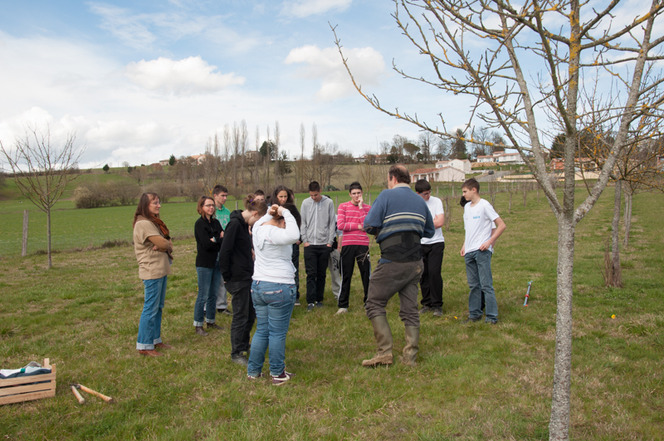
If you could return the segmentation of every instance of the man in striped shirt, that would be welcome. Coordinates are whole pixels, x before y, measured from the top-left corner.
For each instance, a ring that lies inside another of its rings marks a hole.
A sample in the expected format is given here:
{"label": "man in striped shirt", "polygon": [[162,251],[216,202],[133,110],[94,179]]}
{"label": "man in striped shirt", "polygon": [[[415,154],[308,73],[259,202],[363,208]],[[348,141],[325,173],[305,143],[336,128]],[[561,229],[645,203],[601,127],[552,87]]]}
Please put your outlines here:
{"label": "man in striped shirt", "polygon": [[341,266],[342,282],[337,314],[342,314],[348,312],[350,288],[355,262],[357,262],[363,285],[365,303],[368,291],[371,268],[369,252],[369,239],[364,229],[364,220],[371,207],[363,202],[363,191],[359,182],[352,182],[349,187],[350,201],[340,204],[338,208],[337,219],[337,229],[343,232],[341,254]]}

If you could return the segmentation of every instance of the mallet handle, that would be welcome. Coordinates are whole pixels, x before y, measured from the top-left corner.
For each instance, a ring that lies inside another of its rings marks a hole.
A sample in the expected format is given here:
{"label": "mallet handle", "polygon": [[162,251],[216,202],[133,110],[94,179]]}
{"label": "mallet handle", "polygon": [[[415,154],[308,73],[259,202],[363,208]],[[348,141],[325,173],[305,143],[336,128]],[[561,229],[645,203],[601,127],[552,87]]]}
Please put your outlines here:
{"label": "mallet handle", "polygon": [[113,401],[113,398],[110,397],[100,393],[85,386],[79,384],[80,389],[88,393],[96,396],[109,403]]}
{"label": "mallet handle", "polygon": [[82,396],[78,391],[76,387],[72,385],[71,388],[72,391],[75,396],[80,404],[84,404],[85,403],[85,399]]}

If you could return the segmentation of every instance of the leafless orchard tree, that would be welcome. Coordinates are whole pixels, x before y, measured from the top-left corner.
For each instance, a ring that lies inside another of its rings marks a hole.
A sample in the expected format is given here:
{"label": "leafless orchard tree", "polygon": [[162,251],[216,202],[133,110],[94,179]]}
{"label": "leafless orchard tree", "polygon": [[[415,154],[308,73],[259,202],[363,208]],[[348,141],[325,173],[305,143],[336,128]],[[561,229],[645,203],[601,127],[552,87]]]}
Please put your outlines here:
{"label": "leafless orchard tree", "polygon": [[260,130],[257,124],[255,132],[255,152],[253,164],[254,164],[253,169],[254,185],[254,189],[259,187],[260,178],[259,180],[260,174],[259,164],[260,152],[259,153],[260,145]]}
{"label": "leafless orchard tree", "polygon": [[[394,0],[396,25],[417,51],[431,61],[432,72],[428,77],[410,74],[395,65],[394,69],[405,78],[428,84],[444,93],[459,94],[469,98],[471,113],[468,128],[478,119],[492,129],[500,129],[505,135],[506,147],[518,150],[545,193],[558,224],[557,303],[555,358],[549,435],[551,440],[569,440],[572,339],[572,315],[574,243],[575,228],[594,205],[606,186],[619,154],[630,141],[631,134],[638,131],[642,120],[660,120],[663,95],[659,89],[663,80],[655,62],[662,59],[658,51],[663,42],[661,16],[664,6],[661,0],[645,1],[640,12],[635,4],[613,0],[605,2],[553,1],[546,0],[513,4],[508,0]],[[608,155],[597,180],[581,203],[575,204],[575,157],[580,129],[588,127],[598,109],[581,99],[582,85],[603,91],[607,103],[611,103],[605,124],[614,128]],[[337,46],[353,83],[360,94],[376,109],[442,136],[447,135],[443,114],[436,122],[421,121],[416,115],[386,108],[376,96],[366,94],[356,82],[333,26]],[[562,199],[556,192],[546,170],[547,142],[552,139],[554,131],[565,133]],[[547,125],[554,125],[551,133],[546,132]]]}
{"label": "leafless orchard tree", "polygon": [[274,186],[276,187],[279,183],[281,173],[279,167],[279,159],[280,135],[280,131],[279,122],[275,120],[275,126],[274,149],[275,147],[274,154],[275,161],[274,170]]}
{"label": "leafless orchard tree", "polygon": [[47,224],[47,246],[48,268],[52,268],[51,227],[51,209],[61,197],[68,183],[75,179],[79,175],[72,170],[77,164],[84,150],[76,146],[74,133],[68,134],[60,148],[51,144],[51,137],[50,130],[47,126],[43,131],[36,128],[28,128],[23,138],[17,138],[12,149],[6,149],[0,140],[0,147],[12,170],[16,184],[23,195],[42,211],[46,214]]}

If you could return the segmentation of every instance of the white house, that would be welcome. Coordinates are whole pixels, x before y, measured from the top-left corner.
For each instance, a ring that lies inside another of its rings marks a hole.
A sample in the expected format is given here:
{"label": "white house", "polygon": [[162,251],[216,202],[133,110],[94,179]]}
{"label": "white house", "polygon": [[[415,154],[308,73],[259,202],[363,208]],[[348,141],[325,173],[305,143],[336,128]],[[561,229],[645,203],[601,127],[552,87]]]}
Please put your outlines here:
{"label": "white house", "polygon": [[518,153],[503,153],[496,157],[496,161],[500,164],[525,164],[520,154]]}
{"label": "white house", "polygon": [[478,155],[476,161],[478,163],[491,163],[495,162],[495,159],[493,155]]}
{"label": "white house", "polygon": [[411,173],[411,182],[413,183],[420,179],[425,179],[430,182],[464,182],[466,173],[465,171],[451,166],[445,166],[443,167],[425,169],[418,169]]}
{"label": "white house", "polygon": [[471,162],[466,159],[451,159],[453,160],[441,161],[436,161],[436,169],[441,169],[447,167],[452,167],[462,171],[465,173],[471,173]]}

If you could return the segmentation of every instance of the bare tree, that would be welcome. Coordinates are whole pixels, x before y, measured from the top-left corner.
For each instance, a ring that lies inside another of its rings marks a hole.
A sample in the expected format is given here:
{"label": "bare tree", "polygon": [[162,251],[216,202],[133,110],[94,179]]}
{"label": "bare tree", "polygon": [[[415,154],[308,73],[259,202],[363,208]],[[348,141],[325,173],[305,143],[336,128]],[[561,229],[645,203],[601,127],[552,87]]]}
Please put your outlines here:
{"label": "bare tree", "polygon": [[237,123],[238,122],[234,122],[232,132],[232,147],[233,155],[232,153],[231,172],[233,180],[232,183],[233,190],[236,194],[238,190],[238,171],[237,162],[239,158],[241,149],[240,142],[241,144],[241,135],[239,127]]}
{"label": "bare tree", "polygon": [[279,152],[280,142],[280,135],[279,122],[275,120],[275,128],[274,151],[275,162],[274,177],[274,186],[276,187],[279,183],[280,175],[282,170],[280,170]]}
{"label": "bare tree", "polygon": [[246,122],[245,120],[241,120],[240,127],[239,129],[240,133],[239,139],[240,144],[241,164],[240,169],[241,175],[240,179],[244,185],[245,184],[244,180],[245,172],[245,166],[246,154],[248,139],[248,132]]}
{"label": "bare tree", "polygon": [[11,168],[15,182],[21,193],[46,214],[48,268],[52,268],[51,225],[51,211],[53,207],[61,197],[68,183],[74,180],[78,175],[74,170],[84,150],[75,145],[75,133],[69,133],[60,148],[51,144],[50,127],[42,131],[36,128],[28,128],[23,138],[17,138],[12,149],[6,149],[0,140],[0,147]]}
{"label": "bare tree", "polygon": [[260,180],[259,176],[260,172],[259,164],[260,154],[260,133],[259,127],[257,124],[255,134],[255,145],[254,168],[254,174],[253,172],[254,180],[254,188],[258,188]]}
{"label": "bare tree", "polygon": [[297,192],[304,187],[304,169],[305,163],[304,159],[305,139],[306,134],[304,125],[305,124],[301,123],[300,128],[300,140],[301,154],[299,158],[296,162],[296,175],[295,186]]}
{"label": "bare tree", "polygon": [[433,133],[426,131],[422,131],[419,136],[419,144],[420,144],[424,162],[431,162],[435,144],[439,139]]}
{"label": "bare tree", "polygon": [[[629,141],[631,132],[638,130],[644,120],[661,120],[661,103],[664,98],[659,89],[663,80],[656,63],[663,58],[657,53],[664,40],[661,34],[661,16],[664,6],[661,0],[653,0],[637,8],[631,2],[628,8],[619,0],[598,4],[574,0],[552,1],[546,0],[513,4],[508,0],[485,1],[479,0],[394,0],[396,25],[417,51],[429,59],[433,69],[431,77],[410,74],[395,65],[395,70],[405,78],[423,82],[441,91],[468,97],[471,109],[468,127],[477,119],[504,132],[508,148],[517,149],[542,188],[557,219],[559,236],[558,243],[556,341],[549,437],[553,440],[569,440],[572,340],[572,315],[574,240],[576,226],[593,207],[606,186],[617,157]],[[607,124],[616,128],[609,155],[587,197],[579,205],[575,204],[575,153],[578,143],[580,127],[586,127],[596,111],[591,102],[581,100],[581,84],[604,91],[610,104]],[[545,161],[547,153],[544,141],[553,137],[543,128],[550,123],[567,135],[563,149],[564,165],[562,199],[547,174]],[[419,120],[417,115],[385,108],[376,97],[365,93],[353,76],[333,27],[340,54],[357,91],[376,109],[442,136],[448,136],[442,114],[435,126]],[[620,17],[620,25],[612,25],[616,16]]]}
{"label": "bare tree", "polygon": [[216,137],[207,140],[204,157],[199,162],[199,166],[198,166],[202,179],[204,191],[211,196],[214,185],[216,186],[219,167],[219,158],[213,153],[216,149]]}
{"label": "bare tree", "polygon": [[360,164],[359,169],[360,180],[366,192],[370,194],[372,187],[382,175],[382,171],[379,166],[373,164],[373,158],[371,154],[366,154],[364,162]]}

